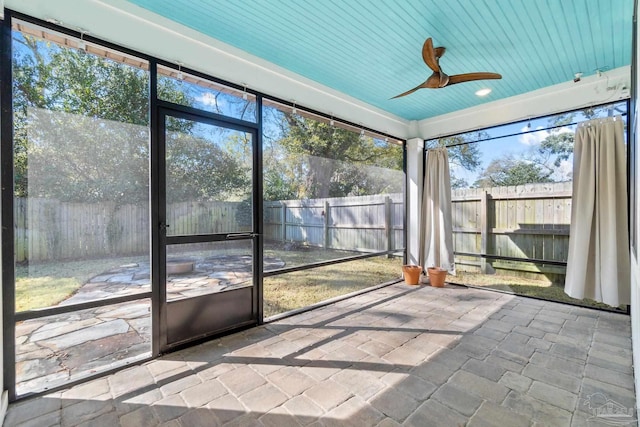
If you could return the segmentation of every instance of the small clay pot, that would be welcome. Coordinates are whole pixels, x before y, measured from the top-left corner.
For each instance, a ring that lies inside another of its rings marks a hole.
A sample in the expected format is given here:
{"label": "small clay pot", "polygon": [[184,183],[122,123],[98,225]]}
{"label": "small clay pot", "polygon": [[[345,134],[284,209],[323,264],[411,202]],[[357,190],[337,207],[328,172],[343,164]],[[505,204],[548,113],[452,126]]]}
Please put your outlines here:
{"label": "small clay pot", "polygon": [[404,265],[402,267],[405,283],[409,285],[418,285],[420,280],[420,276],[423,269],[419,266],[413,265]]}
{"label": "small clay pot", "polygon": [[444,287],[445,281],[447,274],[447,270],[437,267],[431,267],[427,269],[430,285],[434,287]]}

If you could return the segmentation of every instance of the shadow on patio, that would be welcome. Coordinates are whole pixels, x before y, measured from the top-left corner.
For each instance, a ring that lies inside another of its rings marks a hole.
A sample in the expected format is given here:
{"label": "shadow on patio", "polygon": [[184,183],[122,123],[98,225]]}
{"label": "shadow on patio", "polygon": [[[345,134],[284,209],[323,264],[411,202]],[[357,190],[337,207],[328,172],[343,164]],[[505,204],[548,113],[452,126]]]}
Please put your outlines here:
{"label": "shadow on patio", "polygon": [[[164,357],[64,391],[11,405],[7,418],[8,425],[130,425],[254,425],[259,426],[336,425],[443,425],[572,425],[601,424],[614,419],[633,425],[634,395],[629,316],[455,286],[443,288],[413,287],[397,284],[352,298],[335,304],[171,354]],[[620,416],[631,409],[631,416],[626,419]]]}

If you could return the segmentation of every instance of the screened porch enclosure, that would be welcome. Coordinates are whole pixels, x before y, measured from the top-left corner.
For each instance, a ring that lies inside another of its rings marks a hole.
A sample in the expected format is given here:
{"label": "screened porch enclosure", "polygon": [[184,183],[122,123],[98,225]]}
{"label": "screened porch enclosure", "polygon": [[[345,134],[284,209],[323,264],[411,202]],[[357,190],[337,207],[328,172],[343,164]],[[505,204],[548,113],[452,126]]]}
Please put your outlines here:
{"label": "screened porch enclosure", "polygon": [[10,269],[15,280],[8,293],[15,301],[10,323],[15,352],[6,354],[12,399],[37,394],[152,358],[192,341],[262,323],[263,319],[301,309],[400,278],[404,249],[403,142],[302,109],[293,107],[173,64],[96,41],[87,46],[82,35],[23,17],[9,19],[14,76],[13,101],[13,261]]}
{"label": "screened porch enclosure", "polygon": [[[446,7],[393,3],[337,5],[277,9],[271,4],[198,3],[142,0],[86,1],[5,0],[0,18],[0,77],[3,375],[0,390],[10,405],[8,424],[198,424],[305,425],[316,424],[459,424],[505,420],[510,424],[582,425],[616,403],[626,414],[637,407],[631,334],[637,330],[636,306],[569,298],[564,290],[575,207],[572,191],[575,127],[589,119],[620,116],[625,128],[627,190],[634,302],[637,295],[636,94],[630,93],[627,38],[631,0],[623,0],[605,9],[598,0],[517,7],[505,1],[477,5],[455,0]],[[455,275],[448,275],[445,289],[403,282],[404,265],[432,266],[420,260],[425,233],[423,201],[428,150],[437,148],[449,156]],[[426,37],[433,38],[442,66],[454,74],[483,70],[500,72],[504,78],[464,82],[392,98],[437,71],[420,49]],[[276,22],[296,14],[301,33]],[[452,15],[468,24],[463,33],[450,32]],[[428,26],[398,24],[397,18],[428,22]],[[510,17],[502,22],[487,23],[504,12]],[[487,86],[491,95],[478,98],[477,90]],[[579,46],[566,41],[586,33]],[[590,31],[576,30],[579,16]],[[546,37],[553,26],[563,38]],[[536,58],[528,66],[517,56]],[[229,14],[210,13],[219,6]]]}
{"label": "screened porch enclosure", "polygon": [[442,146],[448,149],[452,186],[452,211],[454,250],[456,261],[456,275],[448,275],[450,283],[478,286],[533,297],[624,312],[628,311],[627,305],[613,306],[591,300],[571,298],[564,291],[568,256],[573,203],[574,149],[574,136],[578,125],[597,118],[618,117],[623,121],[627,135],[628,102],[616,102],[550,115],[427,141],[427,148]]}

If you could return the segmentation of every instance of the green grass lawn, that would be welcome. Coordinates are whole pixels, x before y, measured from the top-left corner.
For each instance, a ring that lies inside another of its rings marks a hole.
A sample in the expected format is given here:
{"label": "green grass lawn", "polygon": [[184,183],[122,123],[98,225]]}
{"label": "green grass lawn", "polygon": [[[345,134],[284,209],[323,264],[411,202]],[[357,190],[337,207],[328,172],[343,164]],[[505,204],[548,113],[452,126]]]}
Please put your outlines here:
{"label": "green grass lawn", "polygon": [[[344,264],[303,271],[265,279],[265,307],[269,307],[269,315],[300,307],[400,277],[401,265],[399,258],[390,260],[385,257],[354,261]],[[59,261],[16,266],[16,312],[55,306],[69,297],[92,278],[121,265],[136,262],[144,261],[145,257],[119,257],[115,258],[91,259],[72,261]],[[288,267],[352,256],[353,252],[330,250],[296,246],[292,247],[284,245],[267,245],[264,252],[265,256],[282,259]],[[214,252],[218,255],[238,255],[246,253],[246,250],[230,247],[230,249]],[[194,251],[180,255],[189,256],[212,256],[212,251]]]}
{"label": "green grass lawn", "polygon": [[[402,259],[382,257],[364,259],[264,278],[264,308],[266,317],[310,305],[331,298],[399,278],[401,274]],[[91,278],[124,264],[144,260],[140,257],[121,257],[91,260],[65,261],[18,266],[16,270],[16,312],[55,306],[70,296]],[[626,311],[626,307],[616,308],[590,300],[578,300],[571,298],[564,293],[563,288],[544,281],[504,275],[488,275],[464,272],[459,272],[457,276],[447,276],[447,282],[478,286],[510,292],[515,294],[593,307]],[[273,257],[285,261],[285,267],[297,266],[309,263],[330,260],[355,255],[351,252],[295,246],[277,245],[266,245],[264,253],[265,257]],[[216,254],[232,255],[244,253],[238,249],[229,249]],[[209,256],[213,253],[203,251],[184,254],[194,256]]]}
{"label": "green grass lawn", "polygon": [[318,248],[311,247],[300,245],[294,245],[274,243],[265,245],[264,252],[264,257],[272,257],[280,259],[285,262],[285,267],[292,267],[304,265],[317,262],[332,260],[349,257],[363,254],[357,252]]}
{"label": "green grass lawn", "polygon": [[117,258],[71,261],[63,261],[31,264],[27,266],[18,265],[16,269],[16,312],[54,306],[58,304],[70,296],[91,278],[114,267],[127,263],[139,258],[122,257]]}
{"label": "green grass lawn", "polygon": [[290,273],[265,278],[263,283],[264,295],[264,316],[266,317],[303,307],[335,297],[400,278],[401,272],[402,258],[395,258],[377,257],[366,259],[356,260],[338,264]]}

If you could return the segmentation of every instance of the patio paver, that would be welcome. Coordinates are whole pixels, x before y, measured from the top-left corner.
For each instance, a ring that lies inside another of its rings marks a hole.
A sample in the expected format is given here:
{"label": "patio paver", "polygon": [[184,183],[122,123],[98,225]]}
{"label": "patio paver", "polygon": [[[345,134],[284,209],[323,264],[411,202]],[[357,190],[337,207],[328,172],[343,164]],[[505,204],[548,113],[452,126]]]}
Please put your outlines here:
{"label": "patio paver", "polygon": [[[10,405],[5,425],[81,425],[110,426],[117,422],[123,425],[170,425],[186,427],[194,425],[317,426],[470,425],[557,426],[606,425],[614,419],[612,411],[635,409],[629,316],[492,292],[448,285],[443,289],[396,284],[338,303],[186,349],[65,391]],[[634,418],[617,419],[618,425],[638,425]]]}
{"label": "patio paver", "polygon": [[[149,301],[134,301],[116,305],[51,316],[45,319],[27,320],[16,325],[16,351],[17,391],[20,395],[57,385],[96,369],[104,370],[150,356],[151,325]],[[168,300],[191,297],[250,285],[252,258],[240,255],[225,255],[202,258],[189,258],[193,263],[193,271],[183,274],[169,275],[167,285]],[[59,305],[67,305],[129,295],[150,290],[149,264],[143,262],[125,264],[99,274],[91,279]],[[279,268],[285,265],[279,258],[265,257],[265,268]]]}

